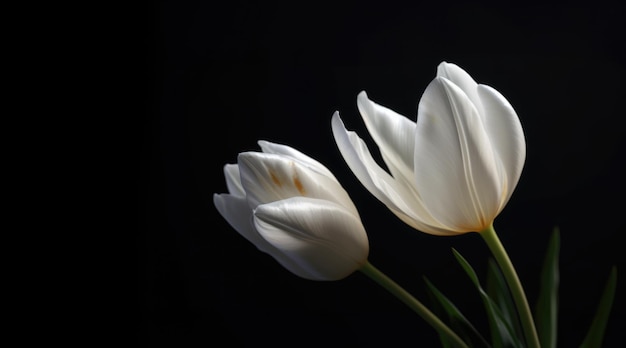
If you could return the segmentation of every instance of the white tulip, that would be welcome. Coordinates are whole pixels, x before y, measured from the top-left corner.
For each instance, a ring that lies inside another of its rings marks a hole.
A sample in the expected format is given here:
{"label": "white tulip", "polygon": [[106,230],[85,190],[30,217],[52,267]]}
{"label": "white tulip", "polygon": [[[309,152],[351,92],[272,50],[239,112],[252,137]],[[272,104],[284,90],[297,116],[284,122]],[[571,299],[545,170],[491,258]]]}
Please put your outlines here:
{"label": "white tulip", "polygon": [[223,167],[229,194],[214,194],[214,203],[217,209],[233,228],[262,251],[269,254],[288,270],[301,277],[313,280],[338,280],[346,277],[366,264],[369,251],[368,238],[356,208],[347,193],[329,170],[317,161],[288,146],[262,141],[258,142],[263,152],[245,152],[238,155],[238,164],[228,164]]}
{"label": "white tulip", "polygon": [[293,273],[303,278],[321,281],[340,280],[358,270],[380,285],[407,305],[441,334],[460,347],[467,347],[461,338],[424,305],[368,261],[369,241],[355,206],[347,193],[328,169],[317,161],[290,147],[263,141],[259,141],[262,152],[245,152],[238,155],[238,164],[228,164],[223,167],[229,194],[214,194],[214,203],[217,209],[232,227],[259,249],[275,258],[280,264]]}
{"label": "white tulip", "polygon": [[508,201],[518,182],[526,156],[524,134],[518,117],[511,105],[499,92],[488,86],[476,83],[470,75],[456,65],[442,62],[438,67],[436,76],[426,89],[419,103],[416,122],[370,100],[363,90],[357,97],[358,109],[371,136],[377,145],[388,170],[383,169],[373,158],[365,143],[354,131],[347,131],[337,112],[332,117],[332,127],[337,146],[348,165],[363,185],[405,223],[420,231],[436,235],[455,235],[473,231],[479,232],[489,228]]}

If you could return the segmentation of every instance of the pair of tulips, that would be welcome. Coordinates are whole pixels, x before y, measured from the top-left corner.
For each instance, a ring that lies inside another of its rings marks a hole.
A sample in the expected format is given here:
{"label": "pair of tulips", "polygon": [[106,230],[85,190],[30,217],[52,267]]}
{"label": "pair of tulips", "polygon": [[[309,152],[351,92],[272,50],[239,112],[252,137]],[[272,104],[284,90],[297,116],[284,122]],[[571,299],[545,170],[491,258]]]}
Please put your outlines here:
{"label": "pair of tulips", "polygon": [[[332,131],[338,147],[347,164],[362,184],[404,222],[419,231],[444,236],[483,231],[489,227],[508,201],[519,179],[525,159],[525,141],[519,118],[507,100],[493,88],[476,83],[469,74],[456,65],[444,62],[438,66],[437,75],[426,89],[419,103],[417,123],[370,100],[364,91],[358,95],[357,104],[368,130],[378,146],[389,172],[376,163],[365,143],[355,132],[347,131],[337,111],[332,117]],[[232,227],[261,250],[271,255],[287,269],[300,277],[315,280],[340,280],[366,264],[369,250],[368,238],[355,205],[331,171],[314,159],[288,146],[262,141],[258,141],[262,152],[246,152],[239,154],[237,164],[226,164],[224,171],[229,194],[214,194],[214,205]]]}
{"label": "pair of tulips", "polygon": [[[524,134],[518,117],[508,101],[495,89],[478,83],[458,65],[443,62],[438,66],[436,76],[427,87],[420,100],[416,122],[370,100],[364,91],[358,95],[357,105],[368,130],[379,149],[388,171],[374,160],[365,142],[355,132],[347,130],[337,112],[331,118],[332,131],[337,145],[345,161],[364,187],[405,223],[419,231],[435,235],[448,236],[472,232],[480,232],[495,251],[499,245],[491,224],[507,203],[518,182],[526,156]],[[316,160],[289,146],[259,140],[260,152],[243,152],[238,155],[237,164],[227,164],[224,168],[228,193],[214,195],[214,205],[233,228],[262,251],[269,254],[288,270],[300,277],[320,281],[340,280],[357,271],[363,271],[404,301],[441,332],[449,335],[458,346],[464,346],[463,342],[420,303],[407,295],[368,262],[369,241],[357,209],[347,193],[330,170]],[[518,284],[519,292],[515,295],[528,319],[528,307],[515,272],[509,272],[511,282]],[[501,264],[511,266],[506,253],[497,252],[496,257]],[[529,332],[535,331],[529,318],[525,323]],[[529,341],[537,340],[530,334]]]}

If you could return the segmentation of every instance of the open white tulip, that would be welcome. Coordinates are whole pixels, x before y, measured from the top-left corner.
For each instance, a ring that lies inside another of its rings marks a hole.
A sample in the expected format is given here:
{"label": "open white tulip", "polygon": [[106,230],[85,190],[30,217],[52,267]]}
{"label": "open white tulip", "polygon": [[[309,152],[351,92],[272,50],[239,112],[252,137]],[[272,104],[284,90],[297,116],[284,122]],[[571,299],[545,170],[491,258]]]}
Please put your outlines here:
{"label": "open white tulip", "polygon": [[442,62],[438,67],[436,76],[426,89],[419,103],[416,122],[370,100],[364,91],[357,98],[358,108],[368,130],[378,147],[389,172],[376,163],[363,140],[354,131],[347,131],[337,112],[332,117],[332,129],[338,148],[348,165],[363,185],[405,223],[420,231],[436,235],[454,235],[473,231],[479,232],[489,227],[508,201],[518,182],[525,160],[525,139],[519,119],[509,102],[496,89],[478,83],[458,65]]}
{"label": "open white tulip", "polygon": [[214,194],[214,203],[217,209],[233,228],[262,251],[268,253],[287,269],[300,277],[313,280],[338,280],[346,277],[366,264],[369,251],[368,238],[356,208],[347,193],[329,170],[317,161],[288,146],[262,141],[258,142],[263,152],[246,152],[238,154],[238,164],[228,164],[223,167],[229,194]]}

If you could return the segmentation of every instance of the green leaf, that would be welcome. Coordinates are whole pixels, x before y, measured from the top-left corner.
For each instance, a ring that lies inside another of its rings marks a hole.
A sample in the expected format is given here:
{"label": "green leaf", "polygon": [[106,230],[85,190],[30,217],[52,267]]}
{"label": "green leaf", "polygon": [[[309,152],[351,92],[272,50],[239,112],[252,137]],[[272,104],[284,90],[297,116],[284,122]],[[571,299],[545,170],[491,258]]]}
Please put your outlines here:
{"label": "green leaf", "polygon": [[[471,323],[453,303],[442,293],[425,277],[423,278],[431,292],[434,301],[437,305],[436,308],[447,315],[450,323],[450,327],[466,342],[472,346],[485,347],[492,347]],[[449,342],[442,336],[442,343],[444,347],[448,347]]]}
{"label": "green leaf", "polygon": [[476,273],[468,262],[453,248],[453,253],[457,260],[468,275],[476,287],[483,301],[486,310],[492,338],[492,343],[495,348],[514,347],[523,347],[522,341],[517,337],[512,329],[507,322],[502,313],[496,304],[483,289]]}
{"label": "green leaf", "polygon": [[521,325],[519,316],[508,285],[497,263],[494,259],[490,258],[488,261],[487,284],[487,293],[494,301],[500,310],[503,317],[518,337],[523,337],[524,335]]}
{"label": "green leaf", "polygon": [[580,348],[590,348],[601,347],[606,326],[611,309],[615,293],[617,278],[617,270],[615,266],[613,266],[603,292],[601,299],[589,330],[583,342],[580,346]]}
{"label": "green leaf", "polygon": [[[447,313],[442,304],[435,295],[433,289],[427,293],[430,299],[432,304],[432,310],[435,315],[443,320],[443,318],[447,316]],[[442,348],[453,348],[453,343],[448,336],[443,334],[439,331],[439,336]],[[450,327],[455,333],[459,334],[455,327],[451,323],[447,323]],[[424,277],[428,285],[429,281]],[[461,338],[465,341],[463,337]]]}
{"label": "green leaf", "polygon": [[560,235],[558,227],[555,227],[547,249],[541,274],[540,290],[534,314],[541,346],[543,348],[556,348],[557,344],[557,327],[558,305],[559,271],[559,264],[558,264],[560,245]]}

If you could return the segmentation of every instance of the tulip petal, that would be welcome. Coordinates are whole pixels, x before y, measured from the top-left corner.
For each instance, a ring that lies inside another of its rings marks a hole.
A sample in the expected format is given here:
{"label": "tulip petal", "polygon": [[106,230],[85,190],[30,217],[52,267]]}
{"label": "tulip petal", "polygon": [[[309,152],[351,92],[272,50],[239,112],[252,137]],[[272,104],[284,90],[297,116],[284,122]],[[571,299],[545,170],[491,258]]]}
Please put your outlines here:
{"label": "tulip petal", "polygon": [[356,208],[347,193],[335,178],[316,171],[296,160],[285,156],[270,153],[244,152],[239,155],[238,160],[241,176],[242,185],[246,192],[250,208],[255,209],[258,205],[292,197],[303,196],[327,200],[340,204],[358,216]]}
{"label": "tulip petal", "polygon": [[452,63],[448,63],[444,61],[437,66],[437,76],[443,77],[449,80],[460,88],[467,96],[481,115],[482,112],[481,100],[478,94],[477,89],[478,84],[468,73],[457,65]]}
{"label": "tulip petal", "polygon": [[501,181],[503,184],[503,196],[501,200],[500,210],[506,205],[519,180],[524,164],[526,156],[526,145],[523,130],[519,118],[510,103],[497,90],[485,85],[478,85],[478,93],[482,101],[484,116],[484,121],[485,129],[491,141],[501,169]]}
{"label": "tulip petal", "polygon": [[456,233],[442,226],[426,211],[414,186],[406,182],[403,177],[395,179],[376,163],[364,141],[354,132],[346,129],[337,111],[332,118],[332,130],[337,145],[348,166],[366,189],[386,206],[403,221],[417,230],[437,235],[452,235]]}
{"label": "tulip petal", "polygon": [[450,81],[442,77],[436,77],[428,86],[419,104],[416,134],[415,161],[415,181],[425,205],[434,217],[453,230],[480,231],[491,223],[498,210],[501,194],[501,185],[498,177],[497,166],[491,146],[477,110],[464,92]]}
{"label": "tulip petal", "polygon": [[390,109],[382,106],[370,100],[365,91],[361,91],[357,98],[357,105],[366,126],[370,134],[378,146],[381,154],[391,173],[396,178],[400,175],[407,179],[407,182],[412,183],[413,179],[413,171],[415,132],[416,123]]}
{"label": "tulip petal", "polygon": [[[239,197],[227,194],[214,194],[214,204],[218,211],[231,226],[242,236],[251,243],[259,250],[270,255],[279,263],[296,275],[301,275],[309,273],[306,269],[295,263],[281,251],[271,244],[257,232],[254,226],[253,217],[253,212],[249,207],[245,197]],[[313,279],[311,275],[310,279]]]}
{"label": "tulip petal", "polygon": [[249,209],[247,201],[243,198],[225,194],[214,194],[214,204],[219,212],[236,231],[261,251],[268,254],[294,274],[303,274],[307,271],[297,264],[293,264],[283,253],[263,238],[254,227],[252,210]]}
{"label": "tulip petal", "polygon": [[332,127],[334,138],[339,149],[347,164],[354,174],[365,187],[369,191],[386,205],[391,207],[396,210],[401,210],[390,197],[396,196],[397,189],[393,177],[377,164],[364,141],[354,132],[346,129],[338,113],[339,112],[335,112],[332,118]]}
{"label": "tulip petal", "polygon": [[298,275],[307,279],[320,280],[336,280],[344,278],[360,268],[366,262],[369,250],[368,238],[359,218],[343,207],[335,203],[304,197],[295,197],[289,199],[261,205],[254,211],[254,224],[260,235],[283,254],[285,258],[283,266],[291,270],[297,265],[300,269]]}
{"label": "tulip petal", "polygon": [[226,164],[223,169],[228,190],[229,193],[241,197],[245,197],[245,192],[241,184],[239,168],[237,164]]}
{"label": "tulip petal", "polygon": [[334,177],[331,171],[319,162],[316,160],[293,148],[289,146],[280,144],[273,143],[266,141],[261,140],[262,141],[257,141],[263,152],[268,153],[276,154],[286,156],[298,161],[312,169],[317,171],[329,177]]}
{"label": "tulip petal", "polygon": [[267,252],[274,248],[257,233],[253,226],[253,217],[252,212],[249,208],[245,197],[239,197],[227,194],[213,194],[213,200],[214,204],[218,211],[229,224],[240,234],[262,251]]}

